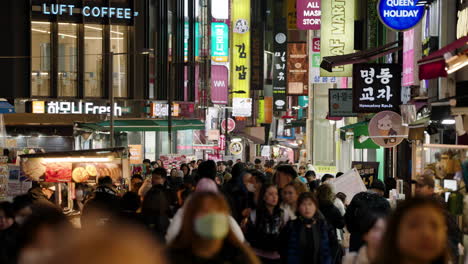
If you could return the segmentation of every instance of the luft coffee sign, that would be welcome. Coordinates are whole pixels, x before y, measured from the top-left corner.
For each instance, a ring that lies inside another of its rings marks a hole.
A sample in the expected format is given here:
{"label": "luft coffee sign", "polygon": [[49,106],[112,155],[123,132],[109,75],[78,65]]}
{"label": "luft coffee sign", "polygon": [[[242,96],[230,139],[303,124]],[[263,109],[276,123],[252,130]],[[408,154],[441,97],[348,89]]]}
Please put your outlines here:
{"label": "luft coffee sign", "polygon": [[[95,6],[83,6],[80,12],[83,16],[87,17],[106,18],[131,19],[139,15],[139,13],[134,11],[130,8],[119,7]],[[75,10],[79,10],[79,7],[71,4],[48,4],[44,3],[41,7],[41,12],[45,15],[65,15],[72,16],[76,14]]]}
{"label": "luft coffee sign", "polygon": [[355,64],[353,70],[353,112],[358,113],[376,113],[381,111],[390,110],[398,111],[401,100],[401,77],[402,67],[397,64]]}

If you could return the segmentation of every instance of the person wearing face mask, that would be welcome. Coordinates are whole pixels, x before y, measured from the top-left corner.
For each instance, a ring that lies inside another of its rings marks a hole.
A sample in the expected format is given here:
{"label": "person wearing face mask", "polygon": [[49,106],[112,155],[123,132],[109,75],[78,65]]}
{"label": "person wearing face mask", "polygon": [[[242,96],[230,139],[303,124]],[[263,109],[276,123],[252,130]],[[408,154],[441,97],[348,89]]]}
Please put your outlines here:
{"label": "person wearing face mask", "polygon": [[332,257],[331,243],[333,239],[329,234],[331,227],[327,224],[325,219],[318,210],[318,202],[312,193],[305,192],[300,195],[297,204],[297,219],[289,222],[280,234],[280,251],[282,263],[287,264],[303,264],[307,263],[314,264],[324,264],[339,263]]}
{"label": "person wearing face mask", "polygon": [[376,258],[371,264],[392,264],[396,263],[413,264],[439,264],[458,263],[452,262],[452,258],[447,240],[447,224],[443,209],[440,204],[435,199],[418,197],[405,201],[399,205],[388,221],[387,228]]}
{"label": "person wearing face mask", "polygon": [[175,239],[169,244],[168,255],[171,263],[176,264],[183,264],[187,263],[200,264],[257,264],[259,261],[248,247],[238,240],[234,234],[229,224],[229,208],[228,204],[222,196],[212,192],[200,192],[193,195],[187,203],[184,213],[181,230]]}
{"label": "person wearing face mask", "polygon": [[232,194],[231,199],[233,206],[233,213],[234,217],[239,223],[250,214],[251,210],[255,208],[254,198],[254,194],[256,190],[252,173],[253,173],[253,170],[247,170],[242,172],[240,177],[238,179],[238,183]]}
{"label": "person wearing face mask", "polygon": [[5,264],[10,264],[14,263],[14,252],[16,252],[17,240],[18,240],[19,228],[14,219],[15,217],[13,209],[13,205],[9,202],[1,202],[0,205],[0,263]]}
{"label": "person wearing face mask", "polygon": [[278,201],[279,201],[278,189],[275,185],[267,184],[262,187],[260,194],[261,199],[259,201],[256,210],[252,211],[247,220],[242,226],[245,231],[246,238],[247,240],[253,248],[256,254],[264,264],[276,264],[280,263],[280,257],[279,252],[280,248],[280,233],[283,227],[286,225],[290,218],[287,212],[280,208]]}

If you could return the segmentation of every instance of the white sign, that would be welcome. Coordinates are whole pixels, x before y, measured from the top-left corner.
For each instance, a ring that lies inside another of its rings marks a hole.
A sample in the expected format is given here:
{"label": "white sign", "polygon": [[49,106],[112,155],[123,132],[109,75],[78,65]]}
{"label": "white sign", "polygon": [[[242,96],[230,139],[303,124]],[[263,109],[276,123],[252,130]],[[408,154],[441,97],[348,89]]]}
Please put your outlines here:
{"label": "white sign", "polygon": [[331,183],[334,188],[334,192],[337,193],[341,192],[347,195],[346,202],[349,204],[355,195],[361,192],[366,192],[367,189],[358,171],[354,168],[338,178],[334,179]]}
{"label": "white sign", "polygon": [[[95,105],[93,102],[77,102],[57,101],[47,102],[47,113],[50,114],[102,114],[102,115],[106,114],[110,114],[111,110],[110,106]],[[114,116],[122,116],[122,108],[117,105],[117,103],[114,103]]]}
{"label": "white sign", "polygon": [[[167,117],[169,112],[169,106],[168,104],[160,103],[152,103],[151,106],[152,107],[151,111],[151,115],[154,117]],[[172,116],[176,117],[179,116],[179,104],[173,104],[172,111]]]}
{"label": "white sign", "polygon": [[206,133],[208,136],[208,131],[211,130],[215,130],[219,129],[218,126],[218,122],[219,108],[213,107],[209,107],[207,110],[207,112],[205,120],[205,127]]}
{"label": "white sign", "polygon": [[233,98],[233,114],[231,114],[235,117],[250,117],[252,114],[252,99],[250,98]]}
{"label": "white sign", "polygon": [[268,157],[268,159],[271,155],[271,150],[270,146],[262,146],[261,151],[261,156],[264,157]]}
{"label": "white sign", "polygon": [[232,142],[229,147],[229,149],[232,155],[238,155],[242,154],[243,150],[243,146],[241,142]]}
{"label": "white sign", "polygon": [[220,20],[224,20],[229,19],[229,0],[214,0],[212,1],[211,2],[211,8],[212,16],[217,19]]}

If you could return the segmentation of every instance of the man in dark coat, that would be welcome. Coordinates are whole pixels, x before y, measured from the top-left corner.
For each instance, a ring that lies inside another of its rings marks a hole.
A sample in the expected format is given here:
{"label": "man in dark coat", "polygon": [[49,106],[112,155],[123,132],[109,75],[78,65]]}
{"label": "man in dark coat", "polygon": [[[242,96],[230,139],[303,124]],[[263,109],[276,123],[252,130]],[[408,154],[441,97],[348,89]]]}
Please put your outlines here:
{"label": "man in dark coat", "polygon": [[46,182],[41,182],[34,187],[32,188],[28,191],[28,195],[30,196],[32,203],[31,207],[33,211],[34,212],[41,209],[42,208],[53,208],[57,209],[57,206],[50,200],[53,195],[54,195],[55,191],[55,184]]}

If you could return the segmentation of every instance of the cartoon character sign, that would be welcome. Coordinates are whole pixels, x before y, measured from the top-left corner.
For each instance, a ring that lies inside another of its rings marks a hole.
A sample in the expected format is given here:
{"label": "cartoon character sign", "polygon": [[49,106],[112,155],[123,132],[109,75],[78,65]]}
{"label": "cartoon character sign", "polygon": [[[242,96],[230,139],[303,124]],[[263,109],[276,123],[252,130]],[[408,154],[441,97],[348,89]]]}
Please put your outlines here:
{"label": "cartoon character sign", "polygon": [[235,24],[234,29],[234,33],[238,33],[243,34],[248,32],[249,30],[249,22],[247,20],[243,19],[238,19]]}
{"label": "cartoon character sign", "polygon": [[392,111],[384,111],[380,112],[373,117],[369,124],[369,136],[376,144],[386,148],[390,148],[399,145],[408,134],[408,127],[402,125],[402,118],[399,114]]}

